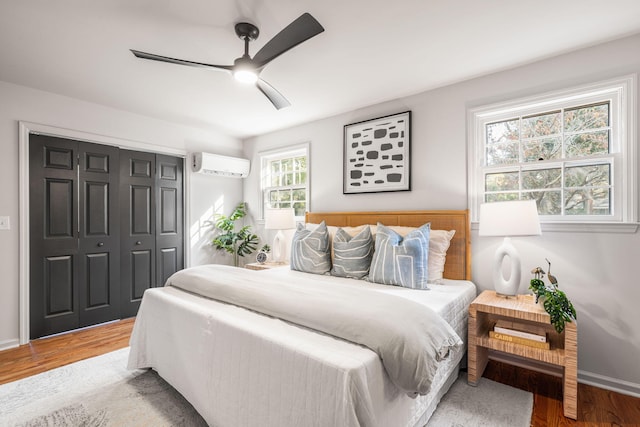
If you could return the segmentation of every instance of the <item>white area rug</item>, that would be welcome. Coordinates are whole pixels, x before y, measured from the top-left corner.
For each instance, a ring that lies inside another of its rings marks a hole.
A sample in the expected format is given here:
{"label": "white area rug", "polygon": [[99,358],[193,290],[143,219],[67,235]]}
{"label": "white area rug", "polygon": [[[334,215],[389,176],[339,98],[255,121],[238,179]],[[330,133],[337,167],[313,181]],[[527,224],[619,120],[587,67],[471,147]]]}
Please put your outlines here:
{"label": "white area rug", "polygon": [[[127,348],[59,368],[11,383],[0,386],[0,427],[27,426],[84,426],[88,427],[127,426],[207,426],[204,421],[184,398],[153,371],[136,370],[128,372],[126,365],[129,350]],[[530,425],[533,397],[531,393],[493,382],[483,378],[477,388],[466,385],[466,375],[462,375],[443,399],[427,427],[489,426],[494,427],[526,427]]]}
{"label": "white area rug", "polygon": [[477,387],[472,387],[466,383],[467,373],[461,373],[461,375],[441,401],[426,427],[473,427],[477,426],[496,427],[530,427],[533,407],[533,394],[529,392],[492,381],[485,378],[481,378]]}

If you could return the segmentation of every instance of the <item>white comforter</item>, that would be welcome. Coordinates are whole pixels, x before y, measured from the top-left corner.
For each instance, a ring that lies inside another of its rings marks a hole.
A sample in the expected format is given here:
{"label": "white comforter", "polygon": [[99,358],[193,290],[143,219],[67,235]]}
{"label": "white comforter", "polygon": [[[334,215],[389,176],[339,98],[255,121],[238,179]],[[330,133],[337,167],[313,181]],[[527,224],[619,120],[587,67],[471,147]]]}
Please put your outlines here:
{"label": "white comforter", "polygon": [[428,393],[440,362],[464,343],[443,319],[428,308],[403,298],[382,294],[365,287],[347,287],[331,282],[316,283],[312,281],[284,280],[267,276],[258,271],[242,269],[221,265],[204,265],[179,271],[170,277],[166,284],[206,297],[233,304],[319,331],[368,347],[379,355],[388,374],[396,386],[411,395]]}
{"label": "white comforter", "polygon": [[[429,395],[411,399],[391,382],[377,354],[365,347],[248,310],[202,297],[169,286],[150,290],[145,293],[131,339],[130,368],[152,367],[190,401],[210,425],[224,427],[275,426],[406,426],[423,425],[441,394],[441,390],[432,390]],[[465,336],[466,308],[475,295],[475,288],[472,283],[456,281],[449,286],[435,286],[433,291],[417,291],[373,284],[347,279],[309,275],[284,269],[259,272],[263,277],[293,278],[298,281],[337,282],[346,287],[368,287],[382,293],[417,299],[447,318],[461,336]],[[436,375],[434,386],[439,389],[463,355],[464,349],[459,349],[451,360],[446,360]]]}

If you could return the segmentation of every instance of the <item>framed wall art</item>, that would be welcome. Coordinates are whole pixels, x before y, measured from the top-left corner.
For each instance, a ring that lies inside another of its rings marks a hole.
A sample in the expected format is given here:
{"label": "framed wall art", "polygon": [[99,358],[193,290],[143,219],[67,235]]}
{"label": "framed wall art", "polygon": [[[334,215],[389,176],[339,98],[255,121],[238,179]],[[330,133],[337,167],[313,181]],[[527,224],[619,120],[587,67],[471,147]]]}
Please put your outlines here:
{"label": "framed wall art", "polygon": [[344,125],[343,194],[382,192],[399,191],[409,191],[411,187],[410,152],[411,122],[411,111],[405,112],[351,124]]}

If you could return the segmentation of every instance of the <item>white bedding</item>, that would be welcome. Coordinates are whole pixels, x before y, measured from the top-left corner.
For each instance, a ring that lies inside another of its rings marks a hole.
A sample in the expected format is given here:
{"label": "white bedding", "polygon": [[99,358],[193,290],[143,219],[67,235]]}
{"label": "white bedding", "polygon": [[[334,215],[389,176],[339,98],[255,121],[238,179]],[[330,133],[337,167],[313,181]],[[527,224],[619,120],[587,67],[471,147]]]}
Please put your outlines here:
{"label": "white bedding", "polygon": [[[423,424],[433,410],[434,396],[441,395],[442,390],[434,390],[429,394],[412,400],[389,380],[378,356],[367,348],[241,308],[196,296],[172,287],[149,289],[143,299],[131,339],[130,368],[152,367],[189,400],[211,426],[411,426]],[[447,281],[442,285],[432,285],[428,292],[373,284],[355,280],[305,274],[284,268],[258,272],[271,277],[289,276],[297,280],[335,280],[346,286],[362,286],[412,299],[428,306],[443,317],[464,340],[466,336],[466,309],[476,294],[475,286],[467,281]],[[451,381],[451,376],[465,351],[461,350],[451,357],[438,372],[434,381],[435,389]]]}

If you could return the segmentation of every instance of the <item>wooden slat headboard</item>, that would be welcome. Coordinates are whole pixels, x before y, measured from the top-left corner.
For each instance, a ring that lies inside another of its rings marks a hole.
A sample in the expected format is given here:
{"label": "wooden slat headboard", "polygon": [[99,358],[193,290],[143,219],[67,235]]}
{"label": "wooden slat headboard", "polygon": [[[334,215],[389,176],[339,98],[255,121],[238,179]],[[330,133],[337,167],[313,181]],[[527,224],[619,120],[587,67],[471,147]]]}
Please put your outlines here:
{"label": "wooden slat headboard", "polygon": [[438,210],[436,211],[391,211],[369,212],[307,212],[305,218],[307,223],[319,223],[324,220],[327,225],[342,227],[381,223],[389,226],[396,225],[401,226],[418,227],[426,223],[431,222],[431,229],[448,230],[456,230],[449,249],[447,253],[444,276],[445,278],[461,280],[471,280],[471,258],[469,214],[467,210]]}

